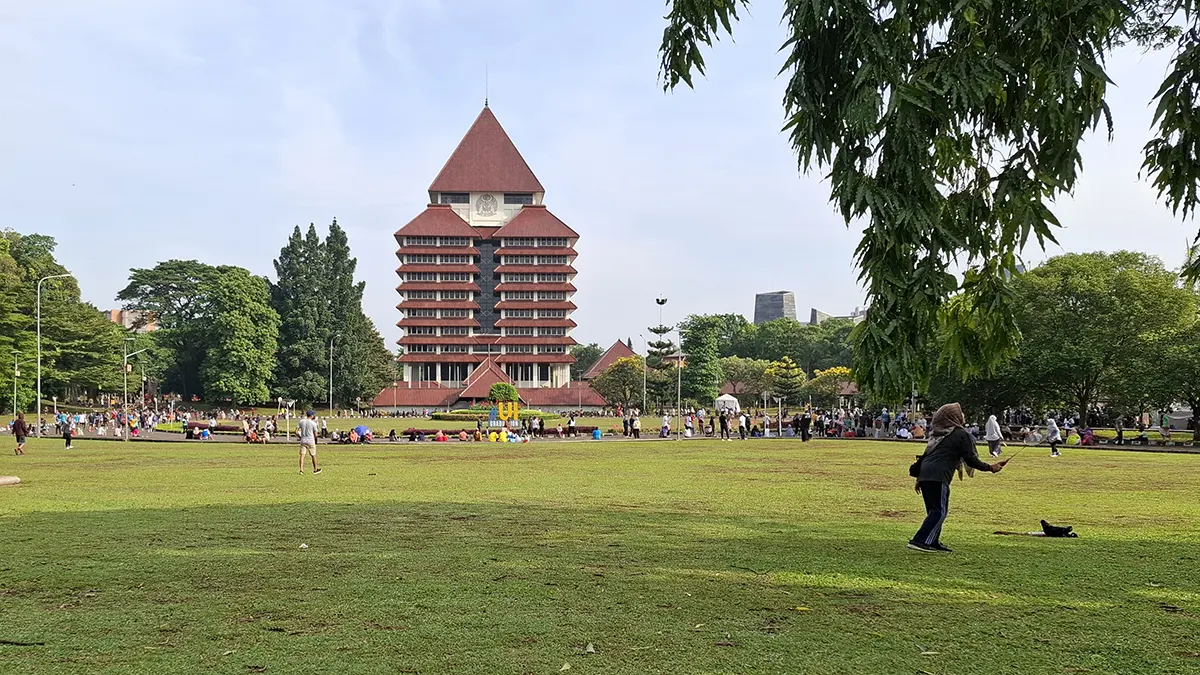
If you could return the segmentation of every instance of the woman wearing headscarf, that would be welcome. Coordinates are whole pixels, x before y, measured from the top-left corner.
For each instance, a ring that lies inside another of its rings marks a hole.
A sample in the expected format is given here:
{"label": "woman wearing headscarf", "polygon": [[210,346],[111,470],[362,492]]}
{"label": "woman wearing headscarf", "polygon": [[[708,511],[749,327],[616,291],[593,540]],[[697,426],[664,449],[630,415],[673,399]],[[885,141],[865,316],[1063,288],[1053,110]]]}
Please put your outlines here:
{"label": "woman wearing headscarf", "polygon": [[1062,443],[1062,436],[1056,421],[1052,416],[1047,421],[1047,439],[1051,449],[1051,457],[1056,457],[1060,456],[1058,449],[1058,445]]}
{"label": "woman wearing headscarf", "polygon": [[985,427],[985,439],[988,444],[991,457],[998,457],[1001,453],[1001,447],[1003,443],[1003,437],[996,415],[991,415],[987,421]]}
{"label": "woman wearing headscarf", "polygon": [[976,470],[997,473],[1003,469],[1005,461],[988,465],[980,459],[975,448],[975,441],[965,429],[965,418],[958,403],[950,403],[939,408],[933,418],[927,447],[919,462],[919,471],[915,488],[923,498],[927,512],[925,520],[908,545],[910,549],[925,552],[952,552],[939,541],[942,527],[948,513],[950,490],[950,484],[956,471],[961,475],[965,463],[969,474]]}

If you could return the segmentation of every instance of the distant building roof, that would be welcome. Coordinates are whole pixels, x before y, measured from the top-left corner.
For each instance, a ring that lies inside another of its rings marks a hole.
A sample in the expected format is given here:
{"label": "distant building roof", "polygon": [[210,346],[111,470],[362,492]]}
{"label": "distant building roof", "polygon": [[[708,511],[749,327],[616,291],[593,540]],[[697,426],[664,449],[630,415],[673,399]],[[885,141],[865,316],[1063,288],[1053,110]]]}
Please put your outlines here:
{"label": "distant building roof", "polygon": [[637,356],[636,352],[630,348],[626,342],[619,340],[611,346],[589,370],[582,375],[582,380],[591,380],[598,376],[610,367],[620,359]]}
{"label": "distant building roof", "polygon": [[371,404],[375,407],[425,407],[436,408],[448,406],[459,398],[457,391],[445,388],[434,382],[421,382],[415,383],[401,382],[396,386],[384,388],[375,398]]}
{"label": "distant building roof", "polygon": [[490,109],[485,106],[430,186],[429,192],[545,192],[542,186]]}

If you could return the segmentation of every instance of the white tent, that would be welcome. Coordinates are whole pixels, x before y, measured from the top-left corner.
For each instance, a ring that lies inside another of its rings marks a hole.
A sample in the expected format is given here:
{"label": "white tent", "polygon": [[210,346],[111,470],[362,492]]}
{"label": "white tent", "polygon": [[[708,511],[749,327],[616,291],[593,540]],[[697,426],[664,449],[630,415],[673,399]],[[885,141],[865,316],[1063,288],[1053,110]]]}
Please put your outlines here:
{"label": "white tent", "polygon": [[740,412],[740,405],[737,398],[728,394],[724,394],[715,399],[715,406],[716,410],[722,412],[728,410],[735,412]]}

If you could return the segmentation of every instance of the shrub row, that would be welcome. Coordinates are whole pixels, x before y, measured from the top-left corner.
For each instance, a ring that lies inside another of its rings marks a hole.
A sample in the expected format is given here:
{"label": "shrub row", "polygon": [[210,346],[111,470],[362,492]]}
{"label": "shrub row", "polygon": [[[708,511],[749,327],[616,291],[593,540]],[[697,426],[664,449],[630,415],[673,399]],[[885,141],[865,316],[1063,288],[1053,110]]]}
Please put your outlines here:
{"label": "shrub row", "polygon": [[[469,421],[473,422],[479,420],[487,421],[490,416],[490,409],[482,410],[466,409],[447,413],[443,412],[436,412],[431,415],[431,419],[437,421]],[[519,419],[523,420],[535,418],[541,419],[547,422],[556,422],[563,419],[560,415],[534,410],[519,410]]]}

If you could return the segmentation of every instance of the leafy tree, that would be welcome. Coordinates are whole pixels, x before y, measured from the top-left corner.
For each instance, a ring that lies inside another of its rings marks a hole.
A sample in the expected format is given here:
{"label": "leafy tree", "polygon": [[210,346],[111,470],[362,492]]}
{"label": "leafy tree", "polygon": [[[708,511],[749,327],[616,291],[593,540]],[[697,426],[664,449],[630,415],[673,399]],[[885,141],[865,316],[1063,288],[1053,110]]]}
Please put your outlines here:
{"label": "leafy tree", "polygon": [[200,370],[213,336],[209,322],[213,316],[211,289],[219,273],[217,268],[192,260],[168,260],[148,269],[132,269],[129,284],[116,295],[127,310],[139,311],[154,319],[160,328],[152,334],[155,343],[170,364],[162,374],[162,383],[169,390],[180,394],[187,400],[194,396],[203,396]]}
{"label": "leafy tree", "polygon": [[1157,346],[1162,334],[1180,330],[1195,314],[1194,295],[1177,285],[1177,275],[1163,267],[1158,259],[1141,253],[1121,252],[1113,253],[1070,254],[1056,257],[1018,278],[1015,286],[1020,308],[1019,325],[1024,337],[1019,361],[1046,400],[1072,406],[1078,413],[1080,424],[1087,424],[1089,413],[1104,395],[1124,396],[1153,391]]}
{"label": "leafy tree", "polygon": [[591,386],[610,406],[642,407],[642,391],[645,362],[640,356],[620,358],[591,381]]}
{"label": "leafy tree", "polygon": [[731,393],[744,405],[749,404],[756,400],[761,400],[761,394],[768,389],[769,378],[766,373],[771,364],[768,360],[742,358],[738,356],[729,356],[721,359],[720,365],[726,381],[732,389]]}
{"label": "leafy tree", "polygon": [[839,366],[821,371],[817,371],[812,379],[805,383],[804,393],[810,397],[815,406],[827,408],[837,404],[839,395],[846,384],[853,381],[853,374],[850,368]]}
{"label": "leafy tree", "polygon": [[489,391],[488,400],[494,402],[515,402],[519,400],[519,395],[516,387],[510,383],[498,382],[492,385]]}
{"label": "leafy tree", "polygon": [[571,364],[570,369],[572,380],[581,380],[584,374],[594,366],[604,354],[605,350],[595,343],[583,345],[576,345],[571,348],[571,354],[575,359],[575,363]]}
{"label": "leafy tree", "polygon": [[683,398],[709,406],[719,394],[723,378],[719,356],[719,347],[723,326],[720,317],[690,317],[682,323],[680,328],[682,347],[686,360],[686,364],[681,375],[681,388]]}
{"label": "leafy tree", "polygon": [[782,398],[786,402],[795,404],[800,401],[806,380],[804,372],[790,357],[785,356],[775,362],[767,369],[766,374],[770,379],[773,394]]}
{"label": "leafy tree", "polygon": [[1200,442],[1200,316],[1193,316],[1185,324],[1165,338],[1166,347],[1163,351],[1164,358],[1159,365],[1161,376],[1158,381],[1162,383],[1171,403],[1183,402],[1192,410],[1193,441]]}
{"label": "leafy tree", "polygon": [[[111,388],[120,382],[121,346],[125,331],[109,321],[91,304],[82,302],[78,285],[74,277],[48,280],[42,285],[42,388],[44,397],[58,396],[62,400]],[[35,234],[22,235],[10,229],[0,233],[0,365],[0,384],[0,400],[11,400],[13,378],[12,365],[13,351],[18,350],[17,363],[26,362],[18,381],[18,406],[26,409],[35,397],[36,343],[35,339],[36,289],[38,280],[46,276],[63,274],[67,271],[54,258],[56,243],[52,237]]]}
{"label": "leafy tree", "polygon": [[267,384],[274,369],[279,326],[278,316],[269,304],[269,288],[266,280],[238,267],[219,267],[211,285],[205,290],[213,312],[210,323],[212,339],[201,367],[201,376],[206,397],[210,402],[219,404],[228,400],[232,406],[263,403],[271,399]]}
{"label": "leafy tree", "polygon": [[948,363],[935,370],[925,400],[930,410],[947,403],[956,402],[960,404],[967,419],[979,421],[993,414],[1000,415],[1004,410],[1032,404],[1039,407],[1018,360],[993,375],[964,377]]}
{"label": "leafy tree", "polygon": [[[1019,336],[1016,305],[1007,280],[1016,270],[1017,255],[1030,239],[1053,242],[1058,222],[1048,204],[1074,187],[1081,164],[1080,144],[1103,120],[1111,136],[1105,57],[1130,39],[1155,47],[1177,39],[1174,65],[1156,96],[1158,136],[1147,145],[1145,168],[1172,209],[1188,213],[1198,201],[1200,128],[1193,124],[1200,57],[1200,14],[1193,0],[1080,0],[1066,10],[1060,0],[1009,0],[971,4],[950,0],[915,3],[896,0],[817,0],[785,3],[783,23],[788,29],[782,68],[788,79],[783,101],[785,124],[802,169],[827,172],[832,198],[847,223],[861,219],[867,224],[856,254],[871,309],[854,333],[855,377],[880,397],[904,397],[914,381],[923,389],[932,371],[927,359],[946,299],[958,293],[962,301],[946,319],[946,328],[961,336],[948,342],[946,357],[967,376],[992,372],[1013,356]],[[727,33],[750,0],[671,0],[660,52],[664,87],[693,86],[693,73],[705,73],[704,48]],[[956,262],[968,266],[962,279],[951,273]],[[968,354],[955,349],[971,343],[978,347]],[[1200,264],[1194,262],[1188,271],[1200,276]],[[1181,19],[1187,26],[1182,32],[1171,24]]]}

